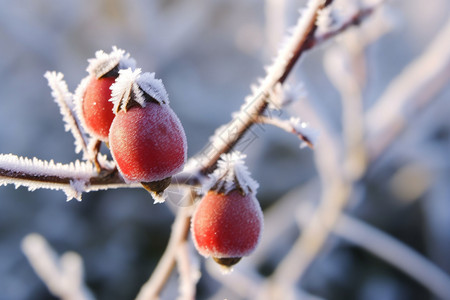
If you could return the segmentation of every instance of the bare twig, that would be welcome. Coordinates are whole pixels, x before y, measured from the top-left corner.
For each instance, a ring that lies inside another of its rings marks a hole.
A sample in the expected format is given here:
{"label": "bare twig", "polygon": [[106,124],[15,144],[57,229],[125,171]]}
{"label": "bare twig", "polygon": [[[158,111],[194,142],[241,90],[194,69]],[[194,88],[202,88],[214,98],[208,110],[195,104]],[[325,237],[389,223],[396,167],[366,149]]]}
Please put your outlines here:
{"label": "bare twig", "polygon": [[[196,285],[201,275],[199,269],[199,263],[197,258],[193,258],[190,252],[190,245],[187,241],[183,241],[178,247],[176,257],[176,261],[180,277],[179,281],[180,293],[178,300],[195,300],[196,290]],[[195,260],[195,262],[192,261]]]}
{"label": "bare twig", "polygon": [[437,36],[422,55],[406,67],[398,77],[394,79],[377,102],[368,112],[366,116],[366,125],[368,129],[370,161],[374,162],[389,147],[406,127],[408,121],[424,107],[436,98],[436,96],[450,80],[450,32],[450,21],[448,21]]}
{"label": "bare twig", "polygon": [[37,274],[47,286],[50,292],[54,295],[64,300],[89,300],[94,299],[83,282],[83,269],[81,257],[75,253],[65,253],[60,259],[54,252],[43,237],[37,234],[30,234],[23,239],[22,248],[24,253]]}
{"label": "bare twig", "polygon": [[450,276],[420,254],[404,244],[372,226],[356,219],[346,215],[342,215],[336,225],[334,230],[338,235],[363,248],[367,251],[376,255],[404,272],[416,280],[427,288],[436,296],[441,299],[447,299],[450,294]]}
{"label": "bare twig", "polygon": [[150,278],[141,288],[135,300],[149,300],[158,299],[159,294],[163,288],[171,273],[175,266],[178,247],[183,244],[187,237],[189,231],[190,223],[191,208],[180,208],[177,214],[173,225],[172,226],[172,231],[168,245]]}

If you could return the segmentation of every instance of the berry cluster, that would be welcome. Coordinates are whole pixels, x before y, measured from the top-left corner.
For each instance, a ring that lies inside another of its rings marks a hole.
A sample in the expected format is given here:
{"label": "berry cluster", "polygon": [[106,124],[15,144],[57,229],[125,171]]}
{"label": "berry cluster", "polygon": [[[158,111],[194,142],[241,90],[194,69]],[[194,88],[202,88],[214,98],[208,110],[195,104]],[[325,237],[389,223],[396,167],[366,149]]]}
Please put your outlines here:
{"label": "berry cluster", "polygon": [[121,49],[113,48],[112,52],[108,54],[98,50],[94,59],[90,59],[87,70],[89,74],[82,82],[76,92],[78,107],[78,116],[86,131],[94,138],[107,143],[120,173],[127,182],[139,182],[151,192],[156,201],[163,201],[161,195],[170,183],[171,176],[181,171],[186,161],[187,155],[187,143],[184,130],[177,116],[170,107],[167,93],[161,80],[155,78],[154,73],[145,73],[141,74],[141,70],[135,68],[135,61]]}
{"label": "berry cluster", "polygon": [[[177,116],[170,107],[167,93],[161,80],[155,78],[154,73],[142,73],[140,69],[135,67],[135,61],[122,50],[115,48],[108,54],[98,50],[95,59],[89,60],[88,75],[82,82],[76,92],[78,116],[85,130],[96,140],[104,142],[108,145],[119,172],[127,182],[140,182],[153,196],[156,202],[164,201],[162,194],[171,182],[171,177],[182,170],[186,162],[187,144],[184,130]],[[251,177],[244,163],[245,155],[236,152],[229,154],[223,154],[218,162],[217,168],[203,185],[203,198],[199,201],[192,218],[191,229],[195,246],[199,253],[207,257],[211,256],[219,264],[228,268],[237,263],[243,256],[247,256],[254,250],[260,239],[263,226],[263,216],[261,208],[255,196],[258,185]]]}

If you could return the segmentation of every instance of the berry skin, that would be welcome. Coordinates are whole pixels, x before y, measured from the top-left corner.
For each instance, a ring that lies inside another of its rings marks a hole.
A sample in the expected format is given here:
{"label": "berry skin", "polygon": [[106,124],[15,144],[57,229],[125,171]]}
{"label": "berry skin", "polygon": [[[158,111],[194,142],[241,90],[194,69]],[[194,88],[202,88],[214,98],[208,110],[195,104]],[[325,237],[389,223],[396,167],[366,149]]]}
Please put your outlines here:
{"label": "berry skin", "polygon": [[111,97],[111,92],[110,87],[114,82],[116,77],[110,77],[98,78],[92,77],[87,85],[82,104],[82,115],[86,129],[94,136],[103,141],[107,141],[111,124],[115,116],[113,112],[113,103],[109,101]]}
{"label": "berry skin", "polygon": [[182,126],[178,118],[173,111],[168,105],[149,102],[143,107],[136,105],[127,110],[120,110],[117,114],[111,126],[109,136],[109,145],[113,156],[120,172],[127,181],[134,182],[149,182],[160,181],[169,177],[181,171],[186,160],[187,150],[187,144],[185,134]]}
{"label": "berry skin", "polygon": [[237,263],[242,257],[250,254],[256,247],[261,237],[263,226],[263,214],[260,206],[253,193],[243,194],[240,189],[235,189],[227,193],[224,193],[211,190],[205,195],[198,205],[192,218],[191,229],[195,245],[199,253],[206,257],[211,256],[218,263],[226,267],[229,267]]}
{"label": "berry skin", "polygon": [[84,78],[78,87],[75,93],[76,110],[82,125],[87,132],[96,139],[104,142],[108,141],[109,128],[115,116],[113,110],[114,105],[110,102],[111,96],[111,86],[115,83],[115,79],[119,76],[119,71],[122,69],[135,67],[135,61],[123,50],[114,47],[110,53],[106,53],[100,50],[95,53],[95,58],[89,59],[89,64],[87,68],[89,75]]}

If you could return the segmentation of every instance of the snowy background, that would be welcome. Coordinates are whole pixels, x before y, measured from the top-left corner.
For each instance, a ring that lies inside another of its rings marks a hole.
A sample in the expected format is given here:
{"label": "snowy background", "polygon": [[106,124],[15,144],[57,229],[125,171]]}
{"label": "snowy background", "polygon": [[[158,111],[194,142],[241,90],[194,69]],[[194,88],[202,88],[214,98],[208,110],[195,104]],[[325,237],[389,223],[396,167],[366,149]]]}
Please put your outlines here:
{"label": "snowy background", "polygon": [[[169,94],[171,105],[185,127],[190,156],[201,150],[217,127],[230,120],[231,112],[238,110],[252,83],[261,76],[283,37],[284,27],[294,24],[303,1],[285,0],[283,23],[273,19],[273,12],[266,11],[272,1],[216,1],[70,0],[30,0],[12,1],[0,0],[0,152],[67,163],[80,158],[74,152],[72,135],[64,132],[64,126],[43,74],[48,70],[62,71],[72,92],[86,73],[87,59],[93,57],[96,50],[102,49],[109,52],[113,44],[130,52],[144,71],[156,72],[156,76],[162,79]],[[82,202],[66,201],[63,192],[40,190],[33,192],[8,186],[0,188],[0,300],[52,299],[43,283],[38,279],[20,250],[21,239],[32,231],[42,234],[59,253],[74,250],[84,258],[87,284],[99,299],[132,299],[151,273],[167,242],[173,217],[171,204],[155,205],[144,190],[123,189],[85,194]],[[446,87],[399,141],[383,161],[364,178],[364,202],[353,205],[355,215],[419,251],[444,270],[450,273],[450,121],[450,88]],[[340,241],[316,261],[301,282],[301,286],[310,293],[328,299],[427,299],[431,297],[427,290],[393,267],[353,245]],[[450,16],[450,2],[446,0],[396,0],[390,2],[395,28],[368,48],[368,83],[364,95],[364,105],[370,107],[394,77],[415,57],[421,53]],[[272,208],[282,196],[300,195],[301,186],[314,180],[316,174],[313,151],[299,148],[299,140],[277,129],[265,127],[245,149],[249,169],[260,184],[258,197],[264,210]],[[339,96],[324,73],[322,60],[325,46],[305,54],[296,75],[305,83],[309,96],[339,132],[341,128]],[[198,286],[198,299],[239,299],[237,295],[222,288],[220,283],[205,272]],[[297,237],[298,228],[287,229],[274,256],[258,269],[263,274],[269,274]],[[406,187],[422,184],[426,187],[411,197],[394,182],[402,170],[406,173]],[[299,115],[308,122],[308,116],[294,106],[284,114]],[[176,295],[175,278],[165,293],[169,299]],[[317,190],[312,200],[320,198]]]}

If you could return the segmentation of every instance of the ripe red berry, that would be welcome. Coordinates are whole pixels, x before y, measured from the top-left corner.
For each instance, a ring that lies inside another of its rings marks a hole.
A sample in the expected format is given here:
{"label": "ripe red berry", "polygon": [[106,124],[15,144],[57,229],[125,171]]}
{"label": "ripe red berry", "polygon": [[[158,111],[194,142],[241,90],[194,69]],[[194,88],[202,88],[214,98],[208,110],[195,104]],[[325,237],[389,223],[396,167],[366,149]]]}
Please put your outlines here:
{"label": "ripe red berry", "polygon": [[186,161],[187,151],[187,144],[184,130],[178,118],[168,104],[167,95],[161,81],[155,79],[153,74],[146,73],[139,76],[141,70],[137,69],[134,73],[129,69],[120,71],[120,76],[112,87],[116,114],[111,126],[109,134],[109,144],[113,157],[122,176],[129,182],[142,182],[144,186],[157,189],[155,194],[160,194],[168,185],[171,176],[181,171]]}
{"label": "ripe red berry", "polygon": [[193,216],[192,223],[192,228],[193,236],[198,252],[207,257],[212,256],[219,264],[232,265],[238,262],[242,257],[250,254],[256,247],[260,238],[263,226],[263,219],[261,209],[253,193],[244,195],[238,190],[233,190],[227,194],[210,191],[205,195],[199,204]]}
{"label": "ripe red berry", "polygon": [[113,51],[107,54],[102,51],[96,51],[96,59],[90,59],[88,69],[89,74],[81,83],[76,93],[78,100],[78,113],[84,127],[89,134],[101,141],[108,141],[109,128],[115,116],[113,112],[113,103],[109,101],[111,98],[111,92],[110,88],[118,76],[119,69],[123,68],[134,67],[134,61],[122,50],[113,47]]}
{"label": "ripe red berry", "polygon": [[217,263],[227,267],[234,265],[244,256],[249,255],[256,247],[261,237],[263,226],[263,213],[255,195],[258,184],[252,180],[243,162],[244,155],[235,153],[227,155],[223,155],[217,169],[212,175],[210,181],[207,185],[208,191],[198,204],[192,218],[191,229],[195,246],[200,254],[207,257],[211,256]]}
{"label": "ripe red berry", "polygon": [[109,129],[115,116],[113,112],[113,104],[109,100],[111,97],[111,92],[110,87],[114,82],[116,77],[112,77],[98,78],[92,77],[88,84],[83,98],[82,109],[82,114],[86,129],[94,136],[103,141],[107,141],[108,139]]}

